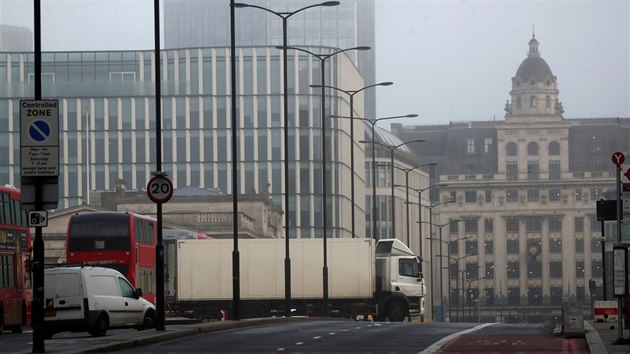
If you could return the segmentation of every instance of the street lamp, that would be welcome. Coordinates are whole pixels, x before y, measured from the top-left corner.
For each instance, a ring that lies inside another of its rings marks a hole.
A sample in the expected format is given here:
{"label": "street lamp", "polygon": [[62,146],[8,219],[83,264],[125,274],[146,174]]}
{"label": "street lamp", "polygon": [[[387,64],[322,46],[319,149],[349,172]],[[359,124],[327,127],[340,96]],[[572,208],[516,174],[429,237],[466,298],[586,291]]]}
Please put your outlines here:
{"label": "street lamp", "polygon": [[[459,257],[453,257],[449,256],[441,255],[441,257],[448,257],[450,261],[450,260],[454,260],[455,261],[458,273],[460,272],[459,269],[459,261],[462,259],[473,256],[477,256],[479,254],[470,254]],[[462,296],[458,302],[457,319],[459,322],[459,313],[460,303],[461,301],[462,309],[462,318],[463,316],[463,290],[464,284],[463,286],[464,278],[462,274]],[[450,262],[449,263],[449,285],[450,283]],[[458,276],[456,276],[456,286],[457,284]],[[466,271],[460,271],[463,273]],[[460,297],[459,295],[458,293],[458,297]]]}
{"label": "street lamp", "polygon": [[[430,257],[429,255],[430,263],[430,284],[433,284],[432,279],[433,281],[433,249],[431,240],[433,237],[432,226],[434,225],[432,219],[432,214],[433,208],[443,204],[452,203],[456,201],[450,199],[445,201],[436,203],[426,207],[429,209],[429,231],[430,229],[429,238],[430,241],[429,244]],[[434,314],[433,301],[433,286],[431,292],[431,311],[432,319]],[[420,225],[423,221],[419,221]]]}
{"label": "street lamp", "polygon": [[306,53],[320,60],[321,82],[321,113],[322,147],[322,182],[323,234],[322,236],[323,240],[323,302],[325,314],[328,315],[328,278],[327,255],[327,207],[326,188],[327,184],[326,179],[326,141],[325,90],[326,86],[325,81],[325,63],[327,59],[342,53],[354,50],[361,51],[372,49],[367,46],[358,46],[334,51],[326,55],[315,53],[303,48],[295,47],[281,47],[280,49],[286,50],[291,49]]}
{"label": "street lamp", "polygon": [[291,316],[291,267],[289,241],[290,237],[289,232],[290,222],[289,181],[289,131],[288,87],[288,64],[286,47],[288,49],[287,21],[291,16],[308,9],[316,7],[329,7],[339,5],[340,1],[328,1],[322,3],[306,6],[291,12],[277,12],[261,6],[242,3],[234,3],[234,8],[244,8],[248,7],[262,10],[274,15],[282,19],[283,41],[283,72],[283,97],[284,127],[284,172],[285,178],[284,182],[285,206],[284,210],[285,216],[285,312],[287,316]]}
{"label": "street lamp", "polygon": [[[376,173],[375,150],[375,126],[379,121],[392,119],[407,118],[414,118],[418,116],[417,114],[410,114],[402,116],[396,116],[384,117],[373,119],[353,117],[343,116],[333,116],[337,118],[359,119],[365,121],[371,125],[371,134],[372,154],[372,188],[373,192],[372,209],[372,239],[378,240],[377,234],[376,207]],[[358,142],[364,142],[363,140]]]}
{"label": "street lamp", "polygon": [[[326,85],[322,87],[336,90],[344,93],[348,95],[350,100],[350,138],[351,142],[350,147],[351,176],[351,201],[352,205],[351,216],[351,229],[352,237],[354,238],[356,234],[355,229],[355,187],[354,152],[354,103],[354,96],[360,92],[372,87],[381,86],[389,86],[393,84],[393,82],[379,82],[381,83],[372,84],[356,90],[345,90],[337,87]],[[309,87],[315,88],[319,88],[323,86],[321,85],[314,84]]]}
{"label": "street lamp", "polygon": [[[410,239],[409,206],[410,202],[409,201],[409,173],[414,170],[418,168],[430,166],[435,166],[438,164],[433,162],[419,165],[409,168],[403,168],[396,166],[395,167],[399,169],[405,173],[405,177],[406,199],[406,207],[407,227],[407,245],[410,246]],[[420,203],[419,206],[420,209]]]}
{"label": "street lamp", "polygon": [[[422,204],[422,192],[431,188],[438,187],[444,187],[448,186],[448,184],[440,183],[438,184],[430,185],[430,186],[423,188],[414,189],[418,194],[419,215],[418,220],[419,218],[419,224],[423,223],[422,222],[422,212],[421,208]],[[423,248],[422,231],[422,227],[420,227],[419,230],[419,235],[420,243],[419,254],[422,258],[423,254]]]}
{"label": "street lamp", "polygon": [[[442,230],[444,226],[450,225],[454,222],[461,222],[461,219],[452,219],[448,222],[440,225],[438,224],[429,224],[439,228],[439,239],[435,239],[447,245],[447,253],[450,258],[450,250],[449,243],[443,240],[442,234]],[[442,246],[440,243],[440,266],[439,264],[440,270],[440,294],[441,314],[444,308],[443,293],[443,277]],[[449,290],[449,296],[450,294],[450,272],[449,274],[449,280],[448,284]],[[428,237],[431,243],[434,239],[433,237]],[[457,241],[461,239],[466,239],[469,237],[465,237],[455,240],[451,241]],[[420,224],[425,223],[429,223],[427,222],[420,222]]]}
{"label": "street lamp", "polygon": [[391,181],[391,220],[392,228],[391,237],[396,239],[395,228],[395,205],[394,182],[394,154],[397,149],[408,144],[413,143],[426,142],[422,139],[415,140],[408,141],[395,145],[389,145],[374,141],[370,142],[364,140],[359,142],[370,143],[378,145],[384,147],[390,151]]}

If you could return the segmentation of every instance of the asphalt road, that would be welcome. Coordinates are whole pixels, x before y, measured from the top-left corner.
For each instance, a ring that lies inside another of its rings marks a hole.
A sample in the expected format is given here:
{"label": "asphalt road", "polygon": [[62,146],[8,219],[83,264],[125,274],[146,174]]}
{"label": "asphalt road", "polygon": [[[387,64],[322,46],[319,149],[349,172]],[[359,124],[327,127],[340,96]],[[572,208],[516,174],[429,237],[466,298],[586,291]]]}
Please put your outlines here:
{"label": "asphalt road", "polygon": [[473,327],[477,324],[443,324],[337,321],[304,321],[306,322],[283,323],[244,328],[239,328],[220,332],[206,333],[161,343],[128,349],[124,352],[285,352],[382,352],[417,353],[428,347],[439,339],[468,328]]}

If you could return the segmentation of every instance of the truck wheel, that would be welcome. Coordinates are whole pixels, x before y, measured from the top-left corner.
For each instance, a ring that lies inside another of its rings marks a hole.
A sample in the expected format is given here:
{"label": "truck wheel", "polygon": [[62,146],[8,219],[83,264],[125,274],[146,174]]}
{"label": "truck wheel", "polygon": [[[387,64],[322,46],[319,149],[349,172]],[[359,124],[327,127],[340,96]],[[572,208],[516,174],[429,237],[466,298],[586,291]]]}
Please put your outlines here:
{"label": "truck wheel", "polygon": [[104,314],[100,314],[97,319],[94,327],[88,331],[89,334],[93,336],[105,336],[107,332],[109,324],[108,317]]}
{"label": "truck wheel", "polygon": [[402,322],[407,316],[407,309],[405,305],[401,301],[397,300],[393,300],[388,304],[386,314],[390,322]]}
{"label": "truck wheel", "polygon": [[270,312],[269,307],[268,309],[267,305],[262,302],[252,302],[254,303],[249,303],[245,308],[244,314],[244,318],[261,318],[268,317]]}

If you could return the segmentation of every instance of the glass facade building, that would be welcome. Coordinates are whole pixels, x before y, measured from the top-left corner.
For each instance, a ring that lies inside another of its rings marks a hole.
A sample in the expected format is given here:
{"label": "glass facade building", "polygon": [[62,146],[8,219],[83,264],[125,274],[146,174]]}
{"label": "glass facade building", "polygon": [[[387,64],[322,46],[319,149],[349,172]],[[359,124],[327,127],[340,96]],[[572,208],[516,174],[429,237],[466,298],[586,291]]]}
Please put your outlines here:
{"label": "glass facade building", "polygon": [[[290,17],[287,22],[287,38],[289,46],[325,46],[342,49],[359,46],[371,46],[371,50],[348,54],[359,70],[367,86],[375,82],[375,7],[374,0],[344,0],[336,7],[316,7],[305,10]],[[164,42],[166,48],[186,48],[206,46],[230,46],[230,22],[229,1],[172,0],[164,3],[163,17],[164,21]],[[254,8],[237,8],[235,15],[236,46],[281,46],[283,42],[282,20],[273,14]],[[307,6],[318,4],[321,1],[291,0],[245,0],[236,2],[260,6],[276,12],[291,12]],[[376,118],[375,90],[366,90],[365,117]],[[361,88],[357,87],[342,87],[347,90]]]}
{"label": "glass facade building", "polygon": [[[59,209],[86,203],[88,190],[97,191],[112,190],[123,181],[129,190],[143,190],[155,167],[155,57],[153,51],[112,51],[108,52],[56,52],[42,54],[42,98],[55,98],[60,100],[60,148]],[[320,61],[298,51],[289,56],[289,122],[290,176],[283,176],[283,120],[281,104],[281,53],[273,47],[243,47],[237,49],[237,89],[239,193],[268,192],[277,205],[284,205],[283,195],[284,183],[288,182],[290,187],[291,237],[321,237],[322,215],[321,92],[308,86],[320,82]],[[232,174],[229,49],[222,47],[163,50],[161,59],[162,75],[162,102],[163,170],[168,173],[176,188],[190,185],[217,189],[226,194],[232,194]],[[0,53],[0,150],[7,153],[0,154],[0,182],[20,186],[19,100],[32,99],[34,92],[34,54],[19,53]],[[328,183],[328,237],[350,237],[350,201],[349,122],[344,119],[331,119],[330,115],[345,114],[349,111],[347,100],[327,91]],[[329,59],[326,66],[326,84],[335,85],[340,79],[361,86],[363,81],[352,61],[343,54]],[[357,188],[357,230],[365,230],[365,188]],[[363,138],[363,125],[355,124],[355,156],[357,166],[364,166],[364,147],[356,142]],[[356,170],[357,185],[363,185],[365,170]],[[332,49],[320,47],[308,50],[324,53]]]}

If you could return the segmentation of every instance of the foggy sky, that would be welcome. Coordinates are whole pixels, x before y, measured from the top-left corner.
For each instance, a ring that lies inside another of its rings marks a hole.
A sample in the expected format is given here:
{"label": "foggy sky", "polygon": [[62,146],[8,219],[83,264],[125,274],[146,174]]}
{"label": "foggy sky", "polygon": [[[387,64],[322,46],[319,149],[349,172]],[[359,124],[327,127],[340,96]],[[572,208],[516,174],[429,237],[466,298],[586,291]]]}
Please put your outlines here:
{"label": "foggy sky", "polygon": [[[511,80],[519,65],[526,57],[534,26],[541,53],[557,79],[565,118],[630,117],[629,36],[630,6],[628,0],[534,0],[524,1],[502,0],[457,1],[453,0],[376,0],[376,37],[377,81],[394,81],[394,86],[377,88],[378,117],[418,113],[420,118],[398,121],[404,124],[446,124],[451,121],[503,120],[505,101],[510,98]],[[41,0],[42,6],[42,50],[100,50],[153,49],[153,0]],[[0,0],[0,23],[32,27],[32,0]]]}

